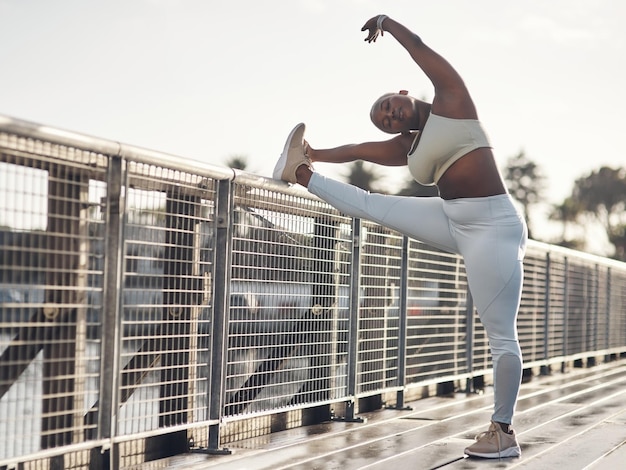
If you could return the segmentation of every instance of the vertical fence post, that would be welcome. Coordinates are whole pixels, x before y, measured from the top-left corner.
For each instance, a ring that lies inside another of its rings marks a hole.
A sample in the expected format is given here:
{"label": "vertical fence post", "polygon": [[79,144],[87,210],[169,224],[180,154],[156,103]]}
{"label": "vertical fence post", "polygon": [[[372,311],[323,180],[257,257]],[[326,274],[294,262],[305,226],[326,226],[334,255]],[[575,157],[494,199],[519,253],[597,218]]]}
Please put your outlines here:
{"label": "vertical fence post", "polygon": [[[569,280],[569,273],[568,258],[564,256],[564,271],[563,294],[563,356],[567,357],[569,349],[569,292],[568,288]],[[563,363],[562,371],[564,371],[567,364]]]}
{"label": "vertical fence post", "polygon": [[[543,358],[546,362],[549,358],[550,352],[549,350],[551,333],[550,328],[551,292],[551,259],[550,252],[547,252],[545,258],[545,287],[544,310],[544,327],[543,350]],[[550,368],[547,364],[540,367],[541,375],[546,375],[550,373]]]}
{"label": "vertical fence post", "polygon": [[[584,349],[588,354],[592,351],[596,351],[598,347],[599,341],[598,323],[599,319],[599,267],[596,263],[593,270],[589,270],[590,281],[589,282],[591,302],[589,306],[589,314],[593,316],[587,322],[592,329],[592,335],[587,334],[586,337],[587,341]],[[596,359],[595,355],[591,356],[588,355],[587,360],[587,367],[591,367],[596,365]]]}
{"label": "vertical fence post", "polygon": [[217,184],[214,248],[214,277],[212,311],[212,328],[210,352],[211,356],[209,385],[208,389],[209,417],[208,447],[206,452],[220,454],[231,453],[228,449],[220,447],[220,422],[223,415],[227,355],[226,353],[230,297],[233,208],[233,183],[229,180],[219,180]]}
{"label": "vertical fence post", "polygon": [[473,389],[471,384],[473,380],[473,365],[474,359],[473,355],[474,351],[474,305],[472,296],[468,286],[466,290],[466,309],[465,313],[466,317],[466,356],[467,360],[466,367],[469,377],[466,383],[466,393],[470,393]]}
{"label": "vertical fence post", "polygon": [[[97,434],[91,438],[110,439],[116,435],[117,395],[119,372],[119,341],[121,318],[120,304],[122,283],[123,236],[125,205],[125,193],[123,189],[123,159],[119,156],[109,157],[106,199],[106,214],[104,230],[104,267],[100,361],[100,378],[98,407],[86,415],[87,426],[97,420]],[[111,450],[107,448],[93,450],[91,457],[92,461],[102,461],[102,468],[117,468],[117,463],[111,461]]]}
{"label": "vertical fence post", "polygon": [[[604,336],[605,336],[605,349],[609,350],[611,349],[610,340],[610,334],[611,312],[611,292],[612,282],[611,269],[609,266],[607,269],[606,302],[606,310],[605,312],[606,316]],[[607,353],[605,357],[605,362],[610,362],[612,359],[612,354]]]}
{"label": "vertical fence post", "polygon": [[399,320],[398,343],[398,385],[402,387],[396,394],[396,400],[395,409],[406,410],[411,410],[412,408],[404,405],[404,393],[406,386],[407,344],[407,307],[408,285],[408,277],[409,239],[407,236],[403,236],[401,258],[401,267],[400,276],[401,274],[399,297],[399,310],[398,314]]}
{"label": "vertical fence post", "polygon": [[349,400],[346,405],[345,416],[341,418],[335,418],[343,421],[358,422],[363,422],[363,419],[355,417],[357,387],[358,366],[359,313],[361,280],[361,247],[363,242],[362,235],[362,229],[361,219],[357,218],[352,218],[352,240],[350,292],[349,312],[348,335],[347,393]]}

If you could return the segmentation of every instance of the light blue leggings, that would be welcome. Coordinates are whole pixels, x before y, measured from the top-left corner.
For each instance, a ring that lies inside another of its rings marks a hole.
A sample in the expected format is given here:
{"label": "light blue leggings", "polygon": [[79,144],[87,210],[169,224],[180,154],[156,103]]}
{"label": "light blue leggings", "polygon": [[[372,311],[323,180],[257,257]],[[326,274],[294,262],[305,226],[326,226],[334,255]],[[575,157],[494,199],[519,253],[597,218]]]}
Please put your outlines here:
{"label": "light blue leggings", "polygon": [[464,260],[469,286],[475,306],[488,337],[493,358],[495,403],[492,421],[511,424],[522,376],[522,357],[517,334],[517,313],[519,308],[523,279],[523,260],[527,238],[527,228],[524,220],[513,205],[511,197],[507,194],[487,197],[446,200],[436,197],[408,197],[369,193],[359,188],[313,173],[307,189],[345,214],[373,221],[430,245],[446,251],[460,254]]}

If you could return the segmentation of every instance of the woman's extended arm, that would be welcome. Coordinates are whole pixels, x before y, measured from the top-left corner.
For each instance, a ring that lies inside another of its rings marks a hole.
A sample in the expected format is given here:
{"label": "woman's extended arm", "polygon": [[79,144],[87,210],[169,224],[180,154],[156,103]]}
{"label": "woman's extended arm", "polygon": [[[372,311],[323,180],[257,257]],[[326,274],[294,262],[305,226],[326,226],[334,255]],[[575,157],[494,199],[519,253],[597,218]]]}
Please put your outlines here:
{"label": "woman's extended arm", "polygon": [[362,160],[386,166],[402,166],[407,164],[407,155],[415,134],[402,134],[388,140],[377,142],[368,142],[357,144],[350,144],[328,149],[315,149],[307,143],[305,145],[306,152],[308,156],[313,162],[344,163],[358,160]]}
{"label": "woman's extended arm", "polygon": [[389,17],[385,17],[382,21],[378,21],[381,16],[379,15],[367,21],[362,30],[369,30],[366,41],[372,42],[376,40],[379,32],[388,31],[404,47],[416,63],[423,71],[431,81],[435,89],[435,94],[432,105],[432,111],[436,114],[453,118],[477,118],[474,104],[462,78],[447,60],[422,42],[420,37],[401,24]]}

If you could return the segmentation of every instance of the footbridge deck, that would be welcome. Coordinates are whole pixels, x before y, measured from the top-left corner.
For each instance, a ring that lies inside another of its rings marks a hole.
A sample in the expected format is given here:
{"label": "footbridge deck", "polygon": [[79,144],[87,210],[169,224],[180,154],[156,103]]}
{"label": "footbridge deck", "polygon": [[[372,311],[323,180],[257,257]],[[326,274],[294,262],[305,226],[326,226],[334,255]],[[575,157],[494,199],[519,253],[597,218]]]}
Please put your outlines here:
{"label": "footbridge deck", "polygon": [[457,394],[452,397],[433,397],[409,403],[411,410],[401,411],[386,409],[365,414],[365,423],[329,422],[242,441],[231,447],[232,455],[190,454],[147,464],[139,468],[173,468],[234,470],[325,469],[358,470],[451,469],[531,469],[535,470],[565,468],[570,470],[595,469],[609,470],[626,468],[626,361],[622,360],[590,368],[561,371],[533,378],[522,386],[515,426],[522,449],[522,458],[486,460],[463,457],[463,450],[472,440],[474,435],[486,429],[492,404],[492,392],[488,389],[482,394]]}

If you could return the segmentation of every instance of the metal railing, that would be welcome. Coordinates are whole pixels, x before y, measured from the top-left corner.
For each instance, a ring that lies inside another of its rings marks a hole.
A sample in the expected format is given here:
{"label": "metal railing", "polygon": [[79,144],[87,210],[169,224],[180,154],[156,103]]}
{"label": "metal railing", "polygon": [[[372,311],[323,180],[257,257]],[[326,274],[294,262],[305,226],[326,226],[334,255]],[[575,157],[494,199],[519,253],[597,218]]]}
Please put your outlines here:
{"label": "metal railing", "polygon": [[[489,376],[491,366],[487,341],[471,302],[462,260],[371,222],[347,217],[303,190],[258,176],[0,116],[0,467],[11,468],[28,463],[38,467],[90,468],[105,465],[118,468],[193,448],[222,453],[228,443],[275,429],[304,424],[306,411],[342,409],[342,419],[355,419],[360,398],[395,394],[395,406],[402,407],[407,393],[429,385]],[[525,263],[526,276],[518,328],[527,369],[565,362],[626,354],[626,264],[531,241]]]}

